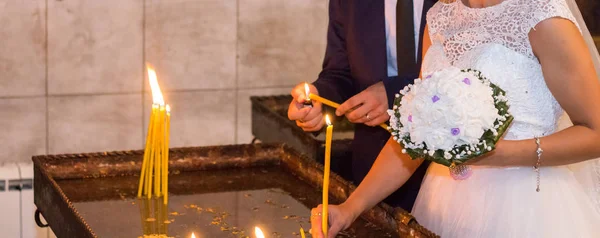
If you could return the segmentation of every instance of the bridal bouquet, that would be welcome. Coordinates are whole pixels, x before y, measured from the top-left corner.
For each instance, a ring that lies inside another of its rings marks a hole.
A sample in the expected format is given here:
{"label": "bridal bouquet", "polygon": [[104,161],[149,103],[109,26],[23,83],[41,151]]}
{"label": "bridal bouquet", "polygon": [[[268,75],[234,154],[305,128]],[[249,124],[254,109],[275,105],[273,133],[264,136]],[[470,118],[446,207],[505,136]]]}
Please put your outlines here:
{"label": "bridal bouquet", "polygon": [[390,128],[394,140],[401,144],[404,148],[402,152],[410,155],[412,159],[421,158],[450,167],[451,175],[456,179],[466,179],[470,174],[470,169],[462,164],[470,159],[480,156],[494,149],[496,143],[507,129],[514,118],[508,112],[509,105],[504,91],[497,86],[491,83],[478,71],[469,69],[463,70],[453,67],[449,67],[434,73],[423,79],[415,79],[414,84],[407,86],[397,94],[392,110],[387,110],[390,117]]}

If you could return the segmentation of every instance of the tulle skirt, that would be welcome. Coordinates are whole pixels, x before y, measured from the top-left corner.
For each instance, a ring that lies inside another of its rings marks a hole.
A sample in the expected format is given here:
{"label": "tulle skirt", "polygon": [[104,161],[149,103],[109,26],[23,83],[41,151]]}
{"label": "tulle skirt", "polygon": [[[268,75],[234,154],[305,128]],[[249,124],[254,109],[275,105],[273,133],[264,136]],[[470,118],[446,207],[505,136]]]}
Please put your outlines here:
{"label": "tulle skirt", "polygon": [[432,163],[424,180],[412,213],[420,224],[444,238],[449,237],[473,238],[478,237],[562,237],[600,237],[600,214],[595,208],[591,198],[576,179],[571,170],[565,166],[557,167],[541,167],[541,192],[536,192],[536,174],[531,167],[501,168],[471,166],[473,173],[467,180],[458,181],[451,178],[447,167]]}

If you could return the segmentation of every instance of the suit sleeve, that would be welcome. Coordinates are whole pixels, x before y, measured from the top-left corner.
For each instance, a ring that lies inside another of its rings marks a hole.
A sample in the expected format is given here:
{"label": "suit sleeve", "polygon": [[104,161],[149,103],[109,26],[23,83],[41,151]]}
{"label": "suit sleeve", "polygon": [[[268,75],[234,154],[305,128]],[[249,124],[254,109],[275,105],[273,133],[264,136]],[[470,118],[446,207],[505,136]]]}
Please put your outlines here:
{"label": "suit sleeve", "polygon": [[418,78],[418,75],[404,75],[402,76],[397,76],[391,77],[387,79],[384,79],[383,82],[385,88],[388,101],[388,108],[391,109],[393,108],[393,104],[395,99],[395,95],[399,93],[399,91],[405,87],[413,82],[415,78]]}
{"label": "suit sleeve", "polygon": [[327,33],[327,42],[326,51],[323,64],[323,68],[319,75],[317,80],[313,84],[318,90],[320,95],[333,101],[338,103],[342,103],[351,97],[355,92],[347,52],[345,34],[345,29],[347,22],[346,16],[347,14],[347,0],[331,0],[329,4],[329,21]]}
{"label": "suit sleeve", "polygon": [[390,110],[393,106],[393,105],[395,98],[395,94],[399,92],[400,90],[406,86],[405,80],[401,80],[396,76],[389,79],[384,79],[383,82],[385,88],[388,101],[388,107]]}

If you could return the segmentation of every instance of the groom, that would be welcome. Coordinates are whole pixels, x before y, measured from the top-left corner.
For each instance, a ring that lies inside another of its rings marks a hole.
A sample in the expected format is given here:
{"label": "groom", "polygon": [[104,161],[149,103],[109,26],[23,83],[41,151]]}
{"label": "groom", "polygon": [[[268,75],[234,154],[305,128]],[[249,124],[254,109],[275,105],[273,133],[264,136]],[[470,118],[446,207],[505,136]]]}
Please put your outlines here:
{"label": "groom", "polygon": [[[327,46],[322,71],[312,87],[319,95],[342,104],[335,113],[339,116],[345,115],[351,122],[356,123],[354,140],[352,147],[352,166],[355,183],[359,184],[367,174],[379,153],[390,137],[389,132],[375,125],[388,121],[387,109],[392,107],[395,94],[420,75],[422,37],[425,25],[426,12],[433,6],[435,0],[330,0],[329,13],[329,23],[327,35]],[[305,98],[303,85],[297,85],[292,92],[294,99],[288,110],[288,116],[306,131],[319,131],[323,126],[323,114],[320,104],[315,104],[313,108],[301,107]],[[388,204],[401,207],[408,211],[411,211],[428,164],[424,162],[406,183],[397,191],[385,200]]]}

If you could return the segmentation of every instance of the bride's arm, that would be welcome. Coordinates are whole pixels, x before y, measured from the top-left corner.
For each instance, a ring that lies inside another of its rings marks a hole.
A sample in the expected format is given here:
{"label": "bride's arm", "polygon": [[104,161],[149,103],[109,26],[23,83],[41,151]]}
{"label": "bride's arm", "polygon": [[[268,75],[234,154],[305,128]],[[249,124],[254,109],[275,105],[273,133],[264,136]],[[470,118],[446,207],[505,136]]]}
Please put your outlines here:
{"label": "bride's arm", "polygon": [[[425,60],[425,58],[426,54],[432,43],[431,44],[431,39],[429,35],[428,26],[428,24],[426,24],[424,28],[422,43],[422,55],[421,60],[422,58],[422,64]],[[419,73],[419,78],[423,78],[422,75],[423,73],[421,69],[420,75]],[[420,67],[422,68],[422,66]]]}
{"label": "bride's arm", "polygon": [[406,182],[421,164],[423,160],[413,160],[406,154],[401,153],[402,148],[395,140],[389,139],[377,158],[375,162],[367,175],[357,188],[351,195],[344,204],[349,207],[354,218],[358,217],[362,212],[373,207],[396,190]]}
{"label": "bride's arm", "polygon": [[[355,218],[364,211],[372,207],[403,185],[413,174],[423,161],[421,160],[413,160],[406,154],[401,153],[402,148],[397,142],[390,138],[378,156],[374,164],[365,178],[354,192],[350,196],[345,203],[351,210]],[[423,36],[423,48],[422,53],[423,59],[431,43],[428,31],[428,27],[426,24]]]}
{"label": "bride's arm", "polygon": [[[532,47],[534,52],[540,61],[546,83],[551,92],[573,121],[574,126],[554,134],[540,138],[541,146],[544,151],[541,160],[543,166],[565,165],[600,157],[600,85],[588,48],[576,26],[570,21],[564,19],[552,18],[541,22],[529,34]],[[537,156],[535,151],[537,147],[534,140],[524,140],[520,141],[502,141],[498,144],[497,151],[488,158],[481,159],[477,164],[508,166],[531,166],[535,164]]]}

